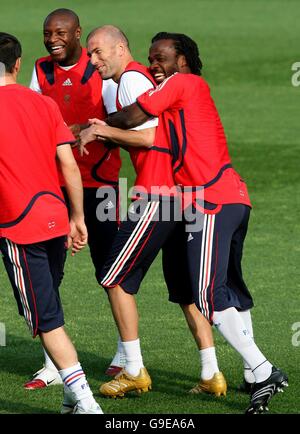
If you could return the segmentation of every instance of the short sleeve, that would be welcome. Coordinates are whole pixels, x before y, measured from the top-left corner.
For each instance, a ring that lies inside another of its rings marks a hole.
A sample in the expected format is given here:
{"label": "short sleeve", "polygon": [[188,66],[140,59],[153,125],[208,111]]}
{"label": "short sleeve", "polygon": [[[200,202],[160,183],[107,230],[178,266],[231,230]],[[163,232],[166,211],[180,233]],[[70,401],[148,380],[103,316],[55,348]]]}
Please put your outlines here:
{"label": "short sleeve", "polygon": [[[119,86],[118,91],[118,101],[123,108],[136,102],[138,96],[142,95],[146,91],[150,89],[154,90],[154,86],[150,79],[143,74],[137,71],[127,71],[122,75]],[[157,127],[158,123],[158,119],[154,117],[143,124],[137,127],[133,128],[133,130],[140,130],[148,128]]]}
{"label": "short sleeve", "polygon": [[150,116],[159,116],[163,112],[171,108],[177,108],[176,105],[180,103],[181,97],[183,91],[183,87],[181,85],[181,74],[174,74],[165,80],[158,86],[154,90],[150,90],[145,93],[137,98],[137,102],[141,109]]}
{"label": "short sleeve", "polygon": [[39,84],[36,71],[36,67],[34,67],[32,74],[32,76],[31,81],[29,86],[31,90],[35,91],[39,93],[42,93],[42,91]]}
{"label": "short sleeve", "polygon": [[117,110],[116,106],[117,86],[118,88],[117,83],[116,83],[111,79],[107,79],[109,80],[103,80],[102,87],[102,97],[105,108],[108,115],[116,112]]}

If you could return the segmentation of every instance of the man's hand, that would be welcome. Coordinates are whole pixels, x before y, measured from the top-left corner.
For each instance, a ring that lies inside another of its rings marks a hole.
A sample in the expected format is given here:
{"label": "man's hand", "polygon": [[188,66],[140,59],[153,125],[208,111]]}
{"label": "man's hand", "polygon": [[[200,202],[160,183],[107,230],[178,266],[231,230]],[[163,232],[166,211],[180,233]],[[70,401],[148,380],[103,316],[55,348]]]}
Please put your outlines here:
{"label": "man's hand", "polygon": [[[89,124],[72,124],[74,125],[70,125],[69,128],[77,140],[79,140],[79,135],[81,131],[89,127]],[[73,147],[77,146],[77,143],[76,143],[71,146]]]}
{"label": "man's hand", "polygon": [[79,135],[81,131],[81,125],[77,124],[72,124],[74,125],[70,125],[69,128],[77,140],[79,137]]}
{"label": "man's hand", "polygon": [[87,144],[91,142],[96,140],[100,140],[105,141],[105,137],[102,137],[101,132],[106,125],[106,123],[97,119],[92,119],[98,122],[97,123],[93,123],[87,128],[80,132],[79,139],[78,143],[80,155],[83,156],[84,154],[88,155],[89,153],[86,147]]}
{"label": "man's hand", "polygon": [[89,153],[87,149],[86,150],[86,145],[91,142],[96,140],[97,136],[96,131],[95,133],[96,125],[91,125],[90,127],[82,131],[79,136],[79,144],[78,142],[79,147],[79,151],[81,156],[85,155],[83,154],[89,155]]}
{"label": "man's hand", "polygon": [[88,120],[90,125],[107,125],[105,121],[97,119],[98,118],[92,118]]}
{"label": "man's hand", "polygon": [[86,245],[87,244],[88,236],[87,229],[83,219],[78,220],[74,219],[71,216],[70,223],[70,232],[68,235],[67,245],[68,249],[72,247],[71,254],[73,256],[78,252],[82,250]]}

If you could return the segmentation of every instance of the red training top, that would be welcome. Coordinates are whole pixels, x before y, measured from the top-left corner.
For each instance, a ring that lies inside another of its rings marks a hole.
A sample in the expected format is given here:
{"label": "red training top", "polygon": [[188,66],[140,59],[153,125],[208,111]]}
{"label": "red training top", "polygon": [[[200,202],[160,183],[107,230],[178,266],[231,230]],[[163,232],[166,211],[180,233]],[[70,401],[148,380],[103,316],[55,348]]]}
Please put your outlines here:
{"label": "red training top", "polygon": [[[102,79],[91,63],[85,48],[82,48],[82,54],[77,64],[68,70],[63,69],[58,64],[53,62],[51,56],[44,57],[37,60],[35,66],[39,85],[43,94],[49,96],[55,100],[59,107],[64,119],[68,126],[75,124],[86,124],[90,118],[104,119],[106,114],[102,98]],[[73,149],[74,156],[79,166],[84,187],[97,187],[105,185],[117,185],[121,163],[119,148],[108,150],[100,141],[95,141],[88,144],[89,155],[80,156],[77,148]],[[63,177],[60,177],[61,185],[64,185]]]}
{"label": "red training top", "polygon": [[142,109],[151,116],[161,116],[158,129],[162,128],[165,132],[165,147],[168,142],[173,154],[173,171],[176,184],[192,188],[204,187],[204,200],[217,204],[241,203],[251,206],[250,201],[245,183],[236,171],[232,168],[225,135],[221,121],[210,93],[209,87],[203,78],[193,74],[182,74],[176,73],[167,79],[154,90],[150,90],[138,98],[137,102]]}
{"label": "red training top", "polygon": [[[169,196],[178,195],[174,185],[174,181],[171,166],[171,153],[168,145],[164,144],[160,137],[162,133],[157,127],[154,144],[151,148],[143,149],[145,148],[128,147],[129,153],[137,175],[135,182],[134,192],[138,192],[142,189],[156,196]],[[118,110],[123,109],[118,98],[119,92],[119,88],[126,73],[130,71],[134,71],[139,73],[144,76],[146,81],[151,81],[153,90],[155,88],[156,84],[147,67],[137,62],[134,61],[129,63],[120,78],[118,86],[117,99],[116,105]],[[134,81],[131,85],[134,86]]]}
{"label": "red training top", "polygon": [[67,209],[64,202],[59,184],[56,165],[56,149],[58,145],[74,142],[74,137],[64,122],[56,104],[51,98],[45,97],[27,88],[17,84],[0,87],[0,142],[1,146],[0,159],[0,196],[1,200],[0,215],[0,237],[5,237],[18,244],[30,244],[65,235],[69,232],[69,225]]}

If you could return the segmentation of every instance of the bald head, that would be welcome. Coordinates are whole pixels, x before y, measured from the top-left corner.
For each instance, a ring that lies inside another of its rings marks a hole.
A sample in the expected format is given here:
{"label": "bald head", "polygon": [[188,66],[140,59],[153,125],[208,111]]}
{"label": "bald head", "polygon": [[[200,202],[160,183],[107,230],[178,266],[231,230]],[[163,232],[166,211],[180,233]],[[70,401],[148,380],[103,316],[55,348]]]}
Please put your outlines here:
{"label": "bald head", "polygon": [[56,9],[47,16],[44,22],[44,43],[46,48],[53,60],[63,66],[70,66],[78,62],[81,55],[81,44],[80,46],[81,28],[77,14],[71,10],[67,9]]}
{"label": "bald head", "polygon": [[107,41],[111,41],[113,43],[122,42],[129,50],[129,43],[128,39],[124,33],[121,29],[115,26],[111,25],[103,25],[105,26],[98,27],[93,30],[88,34],[87,39],[87,44],[89,40],[95,36],[104,37]]}
{"label": "bald head", "polygon": [[53,11],[45,18],[44,25],[45,26],[49,20],[60,18],[64,19],[66,21],[70,22],[73,26],[78,27],[80,27],[80,23],[78,15],[73,11],[69,9],[61,8],[60,8]]}
{"label": "bald head", "polygon": [[87,46],[88,52],[91,58],[91,62],[96,68],[103,79],[113,78],[117,82],[120,76],[124,71],[128,63],[133,60],[130,52],[128,39],[122,30],[115,26],[111,25],[104,25],[93,30],[87,37]]}

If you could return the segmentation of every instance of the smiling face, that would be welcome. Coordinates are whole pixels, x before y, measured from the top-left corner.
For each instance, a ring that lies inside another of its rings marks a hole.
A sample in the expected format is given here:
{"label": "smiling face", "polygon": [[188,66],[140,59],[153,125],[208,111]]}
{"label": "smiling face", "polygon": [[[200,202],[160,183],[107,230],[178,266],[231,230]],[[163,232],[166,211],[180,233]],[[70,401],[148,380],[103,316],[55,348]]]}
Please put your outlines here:
{"label": "smiling face", "polygon": [[80,41],[81,29],[74,20],[73,18],[67,15],[53,15],[55,16],[50,16],[45,20],[44,27],[44,45],[54,61],[62,65],[67,66],[77,63],[81,53]]}
{"label": "smiling face", "polygon": [[123,71],[123,62],[122,53],[124,52],[124,48],[121,41],[117,41],[109,35],[103,31],[99,31],[94,34],[88,41],[87,48],[91,61],[103,79],[109,79],[111,78],[117,81]]}
{"label": "smiling face", "polygon": [[160,83],[170,76],[176,72],[180,72],[181,67],[182,55],[178,55],[174,47],[174,41],[170,39],[162,39],[154,42],[150,48],[148,58],[150,66],[150,71],[156,82]]}

